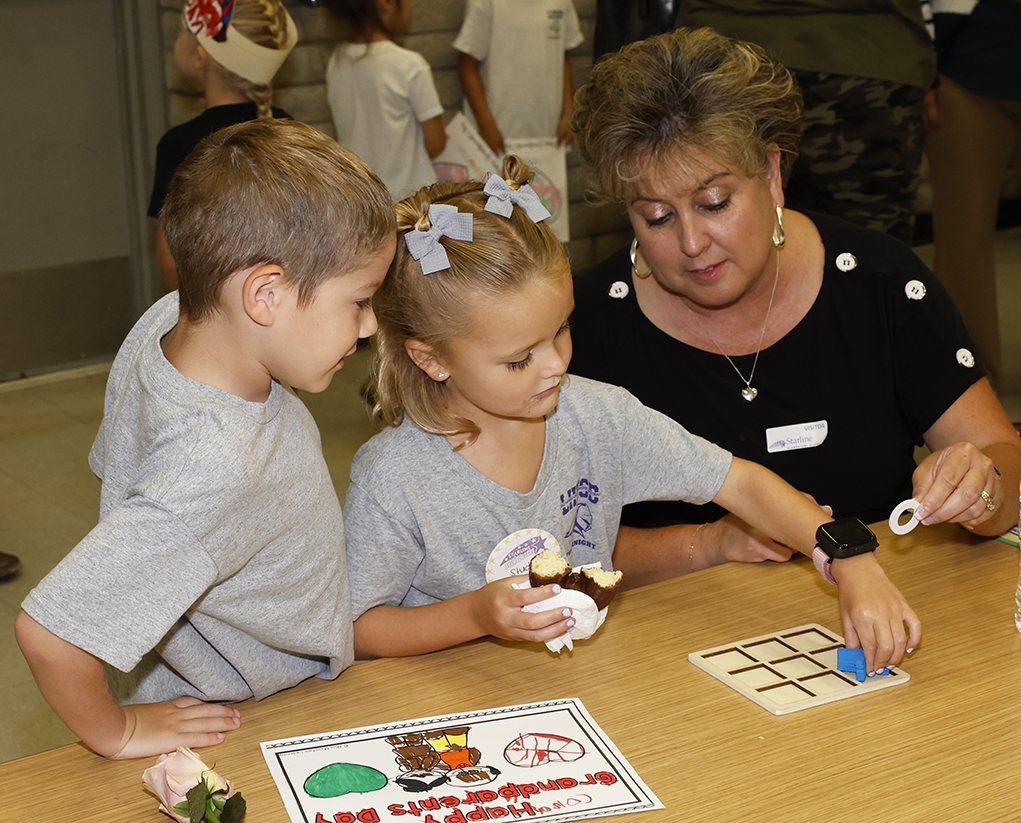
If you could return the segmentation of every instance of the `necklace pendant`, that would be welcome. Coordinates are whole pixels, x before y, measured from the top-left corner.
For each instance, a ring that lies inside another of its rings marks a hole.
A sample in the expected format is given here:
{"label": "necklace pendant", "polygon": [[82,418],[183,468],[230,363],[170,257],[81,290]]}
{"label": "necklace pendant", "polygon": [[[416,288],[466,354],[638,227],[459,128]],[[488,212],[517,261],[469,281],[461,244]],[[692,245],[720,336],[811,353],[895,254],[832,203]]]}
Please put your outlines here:
{"label": "necklace pendant", "polygon": [[757,389],[749,385],[741,390],[741,395],[745,400],[750,402],[756,398],[758,393]]}

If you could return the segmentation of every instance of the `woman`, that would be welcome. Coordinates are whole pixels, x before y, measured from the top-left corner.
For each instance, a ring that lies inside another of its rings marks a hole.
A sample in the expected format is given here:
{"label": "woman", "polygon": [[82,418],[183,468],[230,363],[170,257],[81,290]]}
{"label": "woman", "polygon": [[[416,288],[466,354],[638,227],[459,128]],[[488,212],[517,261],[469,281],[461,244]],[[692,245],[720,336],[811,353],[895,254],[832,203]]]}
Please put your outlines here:
{"label": "woman", "polygon": [[[999,534],[1017,522],[1021,443],[972,353],[970,340],[950,299],[917,257],[897,240],[825,216],[784,210],[783,183],[797,152],[801,118],[801,97],[788,71],[751,45],[706,30],[680,30],[629,46],[599,62],[577,96],[572,122],[598,198],[623,204],[630,218],[636,241],[577,282],[572,372],[619,384],[698,434],[772,469],[839,515],[883,520],[900,501],[915,496],[922,523],[958,522],[979,534]],[[648,581],[730,559],[787,559],[791,552],[741,523],[711,510],[638,512],[631,524],[698,523],[645,533],[621,529],[614,564]],[[924,442],[933,452],[916,469],[913,449]]]}

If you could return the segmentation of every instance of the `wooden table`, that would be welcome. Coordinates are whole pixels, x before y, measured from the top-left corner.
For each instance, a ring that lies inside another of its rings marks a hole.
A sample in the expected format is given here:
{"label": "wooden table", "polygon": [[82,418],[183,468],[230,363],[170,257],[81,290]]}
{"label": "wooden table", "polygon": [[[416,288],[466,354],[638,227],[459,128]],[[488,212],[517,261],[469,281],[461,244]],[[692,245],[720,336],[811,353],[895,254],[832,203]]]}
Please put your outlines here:
{"label": "wooden table", "polygon": [[[428,716],[577,696],[667,808],[619,819],[641,821],[860,821],[877,818],[899,821],[1004,821],[1021,819],[1021,802],[1014,792],[1021,774],[1021,641],[1011,617],[1018,574],[1018,549],[996,541],[978,539],[953,526],[923,527],[898,538],[877,524],[883,565],[921,616],[925,641],[900,666],[912,675],[907,684],[777,717],[687,662],[688,653],[813,622],[840,633],[836,594],[805,560],[779,565],[729,565],[620,595],[600,633],[558,657],[541,646],[483,640],[431,655],[358,664],[332,683],[313,680],[260,702],[243,704],[243,726],[204,758],[234,781],[248,801],[248,823],[286,823],[287,817],[258,745],[262,741]],[[160,821],[156,803],[141,787],[141,771],[153,761],[106,762],[79,744],[0,765],[0,821]]]}

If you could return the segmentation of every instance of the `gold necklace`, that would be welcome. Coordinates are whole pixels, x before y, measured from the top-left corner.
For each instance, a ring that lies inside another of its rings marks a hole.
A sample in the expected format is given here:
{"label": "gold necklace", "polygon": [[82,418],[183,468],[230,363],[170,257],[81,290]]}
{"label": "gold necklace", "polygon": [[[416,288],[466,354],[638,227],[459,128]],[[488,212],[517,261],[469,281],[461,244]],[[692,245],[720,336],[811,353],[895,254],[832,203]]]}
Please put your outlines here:
{"label": "gold necklace", "polygon": [[716,341],[708,332],[697,315],[681,297],[681,301],[696,322],[703,334],[713,343],[716,348],[727,360],[745,384],[741,391],[741,395],[746,401],[751,402],[757,397],[758,390],[751,385],[753,379],[773,302],[778,281],[780,259],[779,250],[777,250],[776,272],[770,298],[768,305],[752,367],[749,377],[746,379],[729,355],[726,354]]}

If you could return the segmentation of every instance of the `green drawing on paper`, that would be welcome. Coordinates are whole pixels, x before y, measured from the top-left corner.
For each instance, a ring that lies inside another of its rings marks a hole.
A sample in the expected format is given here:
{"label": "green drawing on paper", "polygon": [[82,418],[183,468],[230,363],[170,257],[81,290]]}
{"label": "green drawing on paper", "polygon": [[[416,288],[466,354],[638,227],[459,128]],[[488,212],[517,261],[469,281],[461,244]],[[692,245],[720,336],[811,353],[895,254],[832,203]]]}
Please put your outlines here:
{"label": "green drawing on paper", "polygon": [[362,765],[345,763],[334,763],[319,769],[307,778],[304,784],[304,790],[309,796],[317,798],[335,798],[350,793],[367,793],[382,789],[387,783],[387,777],[376,769]]}

